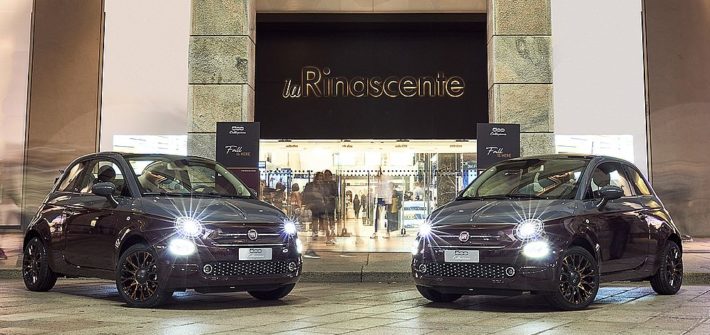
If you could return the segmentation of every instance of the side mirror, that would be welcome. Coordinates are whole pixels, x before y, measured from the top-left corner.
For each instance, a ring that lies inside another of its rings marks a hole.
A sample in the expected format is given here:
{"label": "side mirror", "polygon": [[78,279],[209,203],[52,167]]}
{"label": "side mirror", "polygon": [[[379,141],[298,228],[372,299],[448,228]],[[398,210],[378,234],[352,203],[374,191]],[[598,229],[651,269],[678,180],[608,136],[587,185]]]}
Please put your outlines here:
{"label": "side mirror", "polygon": [[252,195],[252,196],[257,197],[258,197],[258,194],[256,190],[250,187],[247,187],[249,191]]}
{"label": "side mirror", "polygon": [[116,189],[116,187],[113,183],[109,182],[100,182],[102,183],[97,183],[92,186],[92,193],[98,196],[106,197],[113,207],[116,207],[118,204],[113,195]]}
{"label": "side mirror", "polygon": [[603,187],[597,192],[601,195],[602,199],[597,206],[597,208],[602,209],[606,205],[608,201],[618,199],[624,195],[624,191],[618,186],[609,185]]}

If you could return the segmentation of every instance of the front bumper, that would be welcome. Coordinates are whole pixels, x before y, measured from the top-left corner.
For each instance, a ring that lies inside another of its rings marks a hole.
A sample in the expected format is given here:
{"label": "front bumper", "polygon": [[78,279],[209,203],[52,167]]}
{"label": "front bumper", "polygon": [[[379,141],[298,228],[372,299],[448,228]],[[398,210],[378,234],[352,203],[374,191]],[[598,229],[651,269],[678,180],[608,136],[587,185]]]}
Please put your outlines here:
{"label": "front bumper", "polygon": [[448,263],[444,261],[444,250],[452,250],[451,246],[446,248],[431,247],[413,257],[411,268],[414,279],[417,285],[434,288],[443,293],[472,294],[513,294],[526,291],[536,292],[541,291],[552,291],[556,289],[556,273],[559,251],[555,249],[547,256],[541,259],[531,259],[521,255],[521,248],[481,249],[466,249],[477,250],[479,254],[479,263]]}
{"label": "front bumper", "polygon": [[[250,247],[272,248],[272,260],[253,261],[239,260],[239,247],[221,247],[201,245],[197,245],[197,252],[189,256],[173,256],[166,248],[160,252],[160,261],[159,272],[164,280],[164,287],[171,290],[180,291],[188,289],[194,289],[199,292],[211,292],[261,290],[268,290],[295,283],[299,280],[302,269],[302,257],[296,250],[295,245],[285,243],[281,245],[254,245]],[[206,264],[211,267],[206,269]]]}

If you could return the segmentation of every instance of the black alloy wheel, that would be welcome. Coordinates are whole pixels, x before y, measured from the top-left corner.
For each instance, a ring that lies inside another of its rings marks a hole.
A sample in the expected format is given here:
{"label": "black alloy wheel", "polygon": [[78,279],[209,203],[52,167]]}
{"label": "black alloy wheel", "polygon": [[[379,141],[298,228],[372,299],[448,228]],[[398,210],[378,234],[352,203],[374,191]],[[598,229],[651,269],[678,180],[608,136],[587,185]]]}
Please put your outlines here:
{"label": "black alloy wheel", "polygon": [[650,280],[652,288],[659,294],[664,295],[671,295],[677,293],[680,289],[683,279],[683,268],[682,253],[679,246],[674,241],[668,241],[661,256],[661,264],[656,274]]}
{"label": "black alloy wheel", "polygon": [[24,249],[22,265],[22,275],[24,283],[27,289],[31,291],[49,291],[55,284],[58,276],[53,272],[49,266],[47,250],[42,240],[38,237],[33,237],[27,244]]}
{"label": "black alloy wheel", "polygon": [[442,293],[432,288],[427,287],[423,286],[417,285],[417,289],[422,296],[427,299],[433,302],[438,302],[445,303],[452,302],[458,299],[463,295],[459,294],[450,294]]}
{"label": "black alloy wheel", "polygon": [[585,249],[580,247],[574,246],[562,254],[558,269],[558,277],[557,290],[550,293],[545,296],[549,303],[555,307],[562,310],[578,310],[583,309],[590,305],[596,297],[599,286],[599,274],[598,265],[594,257]]}
{"label": "black alloy wheel", "polygon": [[249,294],[255,298],[261,300],[278,300],[288,295],[292,291],[296,284],[290,284],[278,288],[273,290],[265,291],[248,291]]}
{"label": "black alloy wheel", "polygon": [[121,297],[132,307],[154,307],[160,305],[170,294],[161,288],[158,271],[157,260],[157,256],[154,250],[142,244],[138,244],[130,247],[121,255],[117,267],[117,288]]}

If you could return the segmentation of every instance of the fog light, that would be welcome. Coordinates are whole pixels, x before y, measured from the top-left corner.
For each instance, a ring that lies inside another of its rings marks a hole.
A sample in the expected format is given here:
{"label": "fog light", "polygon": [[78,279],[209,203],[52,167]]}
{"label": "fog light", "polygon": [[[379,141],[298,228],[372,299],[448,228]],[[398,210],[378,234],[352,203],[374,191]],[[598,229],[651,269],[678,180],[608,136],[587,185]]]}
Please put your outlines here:
{"label": "fog light", "polygon": [[296,271],[297,269],[297,264],[294,262],[289,262],[288,265],[288,270],[292,272]]}
{"label": "fog light", "polygon": [[550,253],[550,248],[549,244],[545,241],[534,241],[526,244],[523,248],[522,252],[526,257],[533,258],[542,258],[546,256]]}
{"label": "fog light", "polygon": [[207,264],[203,266],[203,272],[208,275],[212,273],[213,269],[212,265],[208,264]]}
{"label": "fog light", "polygon": [[505,270],[505,274],[509,277],[513,277],[515,274],[516,273],[515,268],[511,267],[507,267]]}
{"label": "fog light", "polygon": [[190,240],[177,238],[170,241],[168,249],[171,253],[177,256],[187,256],[192,254],[196,251],[196,247],[194,243]]}
{"label": "fog light", "polygon": [[422,273],[426,273],[427,271],[427,266],[424,264],[420,264],[418,268],[418,271]]}

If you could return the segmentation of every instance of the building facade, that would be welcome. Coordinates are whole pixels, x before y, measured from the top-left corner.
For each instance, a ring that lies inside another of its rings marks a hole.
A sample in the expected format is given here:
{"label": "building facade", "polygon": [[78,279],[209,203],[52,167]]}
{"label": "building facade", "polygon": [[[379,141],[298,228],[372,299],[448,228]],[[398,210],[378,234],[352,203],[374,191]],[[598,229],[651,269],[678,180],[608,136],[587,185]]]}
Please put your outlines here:
{"label": "building facade", "polygon": [[[452,197],[476,175],[476,122],[520,123],[522,156],[559,152],[578,152],[615,155],[632,161],[659,186],[671,175],[695,175],[699,169],[672,168],[677,160],[663,144],[668,123],[654,117],[653,98],[664,99],[659,85],[667,75],[653,69],[673,69],[667,59],[651,57],[670,42],[654,35],[664,31],[661,5],[656,1],[477,0],[465,1],[305,1],[273,0],[89,1],[36,1],[10,1],[2,11],[9,26],[3,73],[3,146],[3,205],[6,213],[33,212],[59,170],[75,156],[98,150],[139,150],[164,151],[214,157],[216,121],[261,121],[262,194],[295,214],[290,198],[295,183],[302,188],[317,171],[330,170],[338,177],[340,195],[339,214],[349,234],[371,235],[373,213],[354,213],[353,197],[373,199],[382,180],[394,184],[403,201],[398,228],[405,228],[406,218],[420,217],[423,200],[424,214]],[[656,187],[676,217],[689,235],[709,235],[704,204],[676,200],[680,193],[670,185]],[[9,219],[0,224],[16,226],[20,219]],[[709,71],[695,72],[702,83]]]}

